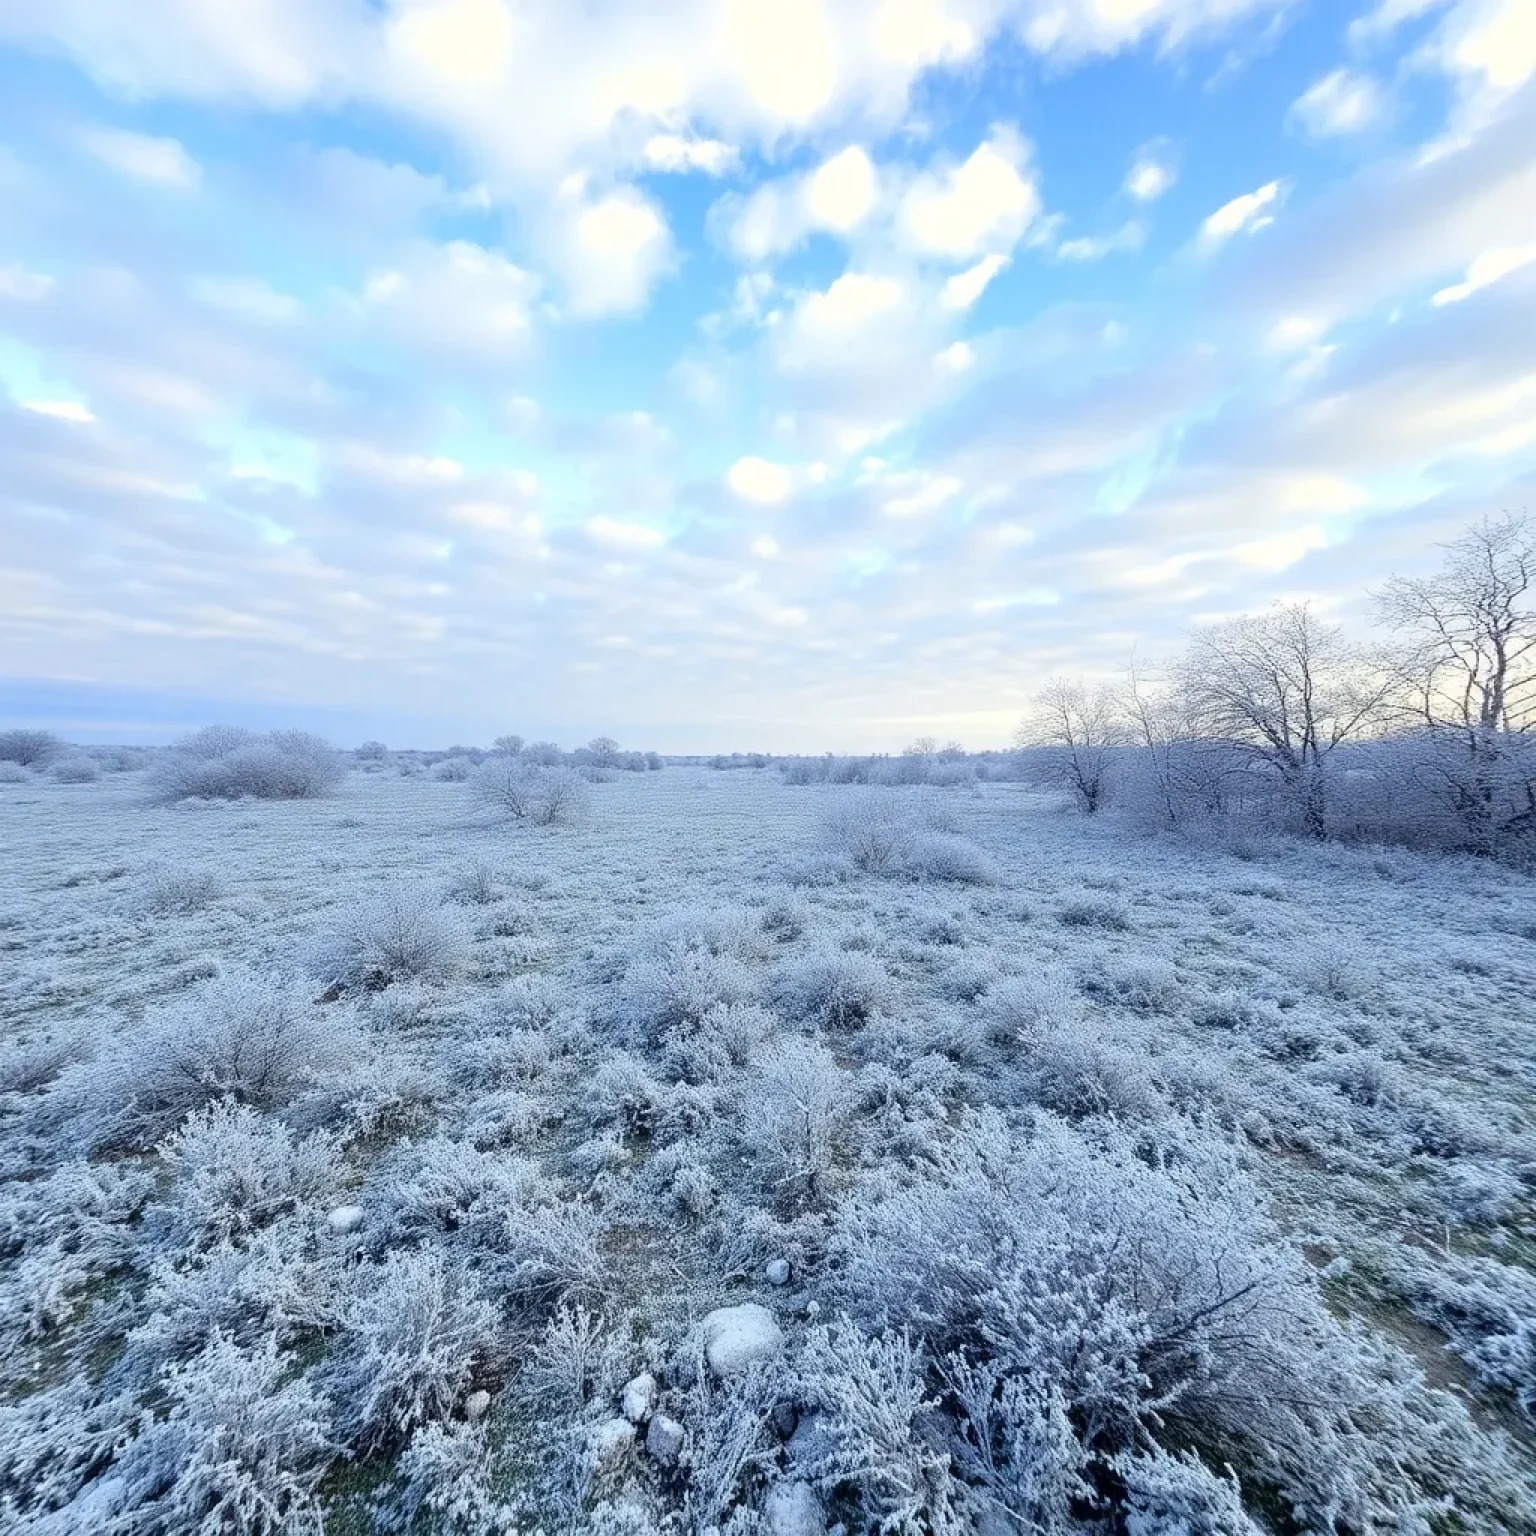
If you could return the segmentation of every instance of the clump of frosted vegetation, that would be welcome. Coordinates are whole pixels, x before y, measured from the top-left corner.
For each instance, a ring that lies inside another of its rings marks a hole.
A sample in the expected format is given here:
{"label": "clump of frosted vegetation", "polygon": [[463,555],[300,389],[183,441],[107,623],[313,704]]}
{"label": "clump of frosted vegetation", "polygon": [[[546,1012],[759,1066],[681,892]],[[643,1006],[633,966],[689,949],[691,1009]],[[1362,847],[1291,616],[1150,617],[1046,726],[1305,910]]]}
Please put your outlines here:
{"label": "clump of frosted vegetation", "polygon": [[588,781],[574,769],[534,761],[527,751],[518,757],[499,755],[484,762],[468,776],[474,799],[492,815],[544,826],[564,824],[582,819],[591,805]]}
{"label": "clump of frosted vegetation", "polygon": [[134,905],[142,912],[158,917],[186,916],[203,910],[224,894],[224,882],[213,869],[162,865],[151,868],[144,876],[134,897]]}
{"label": "clump of frosted vegetation", "polygon": [[32,776],[21,764],[5,759],[0,759],[0,785],[12,785],[27,784],[32,782]]}
{"label": "clump of frosted vegetation", "polygon": [[770,980],[773,1002],[791,1019],[833,1030],[855,1029],[867,1023],[891,1004],[895,992],[890,978],[880,963],[865,953],[821,947],[786,958],[776,967]]}
{"label": "clump of frosted vegetation", "polygon": [[826,848],[860,874],[983,885],[996,882],[999,876],[994,862],[983,850],[956,834],[948,814],[933,804],[913,803],[907,796],[862,792],[839,797],[823,816],[822,829]]}
{"label": "clump of frosted vegetation", "polygon": [[290,1102],[334,1062],[345,1047],[345,1031],[334,1021],[324,1022],[313,1005],[292,987],[251,973],[235,973],[211,983],[198,994],[155,1009],[142,1025],[71,1076],[70,1085],[84,1095],[101,1144],[149,1145],[191,1113],[223,1099],[265,1110]]}
{"label": "clump of frosted vegetation", "polygon": [[78,754],[60,759],[52,767],[52,775],[58,783],[75,785],[99,782],[102,775],[98,763],[88,755]]}
{"label": "clump of frosted vegetation", "polygon": [[188,799],[238,799],[289,800],[317,798],[329,792],[341,779],[345,769],[331,745],[316,735],[298,730],[282,730],[259,734],[239,727],[208,726],[183,738],[152,768],[150,793],[163,804]]}
{"label": "clump of frosted vegetation", "polygon": [[430,892],[406,888],[389,889],[348,908],[337,917],[309,954],[309,969],[326,987],[340,991],[355,990],[380,991],[394,984],[411,980],[442,981],[462,972],[468,959],[469,935],[461,916],[444,908]]}
{"label": "clump of frosted vegetation", "polygon": [[8,762],[23,767],[43,766],[57,759],[67,750],[64,742],[53,733],[35,729],[14,729],[0,732],[0,762]]}

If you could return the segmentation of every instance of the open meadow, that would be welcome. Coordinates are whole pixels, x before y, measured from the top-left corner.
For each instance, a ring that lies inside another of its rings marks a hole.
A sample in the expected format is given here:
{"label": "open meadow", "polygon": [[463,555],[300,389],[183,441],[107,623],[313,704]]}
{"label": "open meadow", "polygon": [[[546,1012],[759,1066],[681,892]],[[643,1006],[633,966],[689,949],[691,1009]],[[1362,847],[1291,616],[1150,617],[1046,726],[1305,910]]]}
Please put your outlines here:
{"label": "open meadow", "polygon": [[786,784],[778,770],[672,767],[591,784],[585,815],[546,827],[491,813],[469,787],[384,762],[360,764],[324,799],[150,802],[141,771],[67,784],[38,775],[0,786],[0,1133],[3,1137],[0,1512],[13,1531],[552,1531],[1241,1533],[1530,1531],[1536,1396],[1536,883],[1488,861],[1262,839],[1199,842],[1143,834],[1012,782],[909,789]]}

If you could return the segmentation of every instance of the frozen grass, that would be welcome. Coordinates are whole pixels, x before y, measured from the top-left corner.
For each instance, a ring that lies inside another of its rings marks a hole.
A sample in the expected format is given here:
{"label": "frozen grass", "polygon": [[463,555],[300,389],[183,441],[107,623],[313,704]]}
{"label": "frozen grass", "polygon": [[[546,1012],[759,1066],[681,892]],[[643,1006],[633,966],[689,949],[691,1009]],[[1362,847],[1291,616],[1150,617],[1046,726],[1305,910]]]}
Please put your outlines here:
{"label": "frozen grass", "polygon": [[[378,770],[371,759],[320,800],[150,803],[136,771],[73,784],[33,767],[0,797],[8,880],[0,905],[0,1523],[23,1530],[338,1529],[781,1532],[787,1519],[945,1536],[979,1530],[1525,1531],[1536,1389],[1536,882],[1481,862],[1273,842],[1234,854],[1047,813],[1051,800],[999,782],[968,792],[787,784],[773,771],[668,770],[582,785],[587,815],[545,827],[463,784]],[[725,1381],[700,1354],[701,1318],[748,1301],[774,1313],[784,1349]],[[660,1428],[624,1417],[623,1385],[648,1372]]]}

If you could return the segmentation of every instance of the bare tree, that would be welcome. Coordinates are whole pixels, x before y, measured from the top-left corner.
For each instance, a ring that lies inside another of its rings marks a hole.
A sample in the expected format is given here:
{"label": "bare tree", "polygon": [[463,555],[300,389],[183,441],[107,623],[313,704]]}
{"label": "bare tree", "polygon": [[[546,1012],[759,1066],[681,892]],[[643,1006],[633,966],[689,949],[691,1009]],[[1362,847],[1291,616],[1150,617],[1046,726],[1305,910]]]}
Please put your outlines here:
{"label": "bare tree", "polygon": [[1101,809],[1105,801],[1114,755],[1130,738],[1113,694],[1107,689],[1090,690],[1083,682],[1060,678],[1051,680],[1034,699],[1032,713],[1021,725],[1015,738],[1020,747],[1053,749],[1052,772],[1085,813],[1092,814]]}
{"label": "bare tree", "polygon": [[1536,775],[1530,746],[1536,741],[1536,529],[1527,515],[1485,518],[1450,545],[1439,573],[1427,579],[1395,578],[1377,598],[1385,620],[1404,636],[1407,644],[1396,662],[1409,716],[1421,730],[1426,750],[1418,770],[1448,799],[1474,850],[1491,856],[1508,834],[1536,827]]}
{"label": "bare tree", "polygon": [[1322,838],[1327,832],[1329,762],[1338,747],[1379,723],[1393,680],[1344,639],[1341,629],[1320,622],[1305,603],[1279,606],[1262,615],[1236,619],[1196,632],[1181,667],[1180,688],[1197,734],[1241,748],[1251,764],[1270,775],[1296,812],[1307,835]]}

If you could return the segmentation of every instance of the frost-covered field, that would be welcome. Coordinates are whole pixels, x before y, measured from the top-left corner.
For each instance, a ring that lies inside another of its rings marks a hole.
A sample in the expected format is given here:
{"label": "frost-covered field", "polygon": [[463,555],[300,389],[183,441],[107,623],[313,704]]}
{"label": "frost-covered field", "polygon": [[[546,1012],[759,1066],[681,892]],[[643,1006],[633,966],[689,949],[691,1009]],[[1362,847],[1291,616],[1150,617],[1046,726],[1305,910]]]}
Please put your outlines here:
{"label": "frost-covered field", "polygon": [[489,820],[462,784],[358,770],[320,801],[148,804],[141,775],[0,784],[0,1131],[3,1135],[0,1525],[29,1532],[646,1530],[1159,1533],[1530,1531],[1536,1395],[1536,882],[1491,864],[1290,844],[1202,849],[1071,816],[1011,783],[945,791],[784,786],[776,772],[672,769],[595,785],[585,821],[547,828]]}

